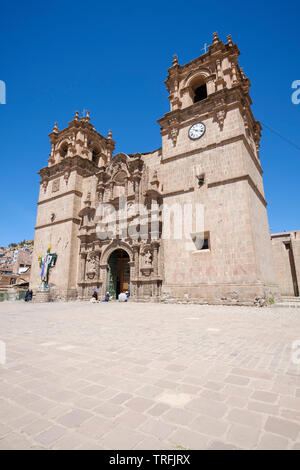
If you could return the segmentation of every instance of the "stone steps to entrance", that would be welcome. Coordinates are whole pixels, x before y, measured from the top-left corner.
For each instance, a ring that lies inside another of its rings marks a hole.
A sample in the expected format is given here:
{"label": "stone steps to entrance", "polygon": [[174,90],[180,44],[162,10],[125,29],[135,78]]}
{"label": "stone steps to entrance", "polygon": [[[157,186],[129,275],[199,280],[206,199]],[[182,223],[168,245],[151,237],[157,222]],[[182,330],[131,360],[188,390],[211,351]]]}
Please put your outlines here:
{"label": "stone steps to entrance", "polygon": [[280,302],[276,302],[275,307],[283,307],[296,308],[300,308],[300,297],[286,296],[282,296],[279,301]]}
{"label": "stone steps to entrance", "polygon": [[296,297],[282,296],[281,299],[283,301],[295,302],[300,303],[300,297]]}

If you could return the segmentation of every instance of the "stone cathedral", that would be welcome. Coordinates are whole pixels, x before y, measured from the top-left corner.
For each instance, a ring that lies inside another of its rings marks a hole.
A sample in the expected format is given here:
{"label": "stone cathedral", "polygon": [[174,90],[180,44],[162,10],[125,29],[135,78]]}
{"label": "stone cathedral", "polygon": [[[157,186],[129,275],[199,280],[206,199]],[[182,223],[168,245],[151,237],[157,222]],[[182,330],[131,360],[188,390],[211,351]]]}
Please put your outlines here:
{"label": "stone cathedral", "polygon": [[[35,293],[40,289],[41,280],[38,256],[46,252],[49,245],[57,255],[57,260],[49,275],[49,299],[88,299],[95,288],[103,297],[107,291],[115,298],[122,292],[129,291],[132,300],[253,304],[258,299],[266,299],[276,294],[275,274],[259,153],[261,126],[251,112],[250,82],[238,63],[239,50],[229,35],[225,44],[214,32],[212,43],[204,54],[184,65],[179,65],[177,55],[168,71],[166,84],[169,95],[170,111],[158,120],[162,138],[161,148],[152,152],[132,154],[119,153],[113,156],[115,144],[110,130],[107,137],[97,132],[90,121],[89,113],[82,117],[77,113],[66,129],[59,130],[56,124],[50,135],[51,151],[47,166],[39,171],[41,177],[32,266],[31,287]],[[192,212],[193,225],[198,217],[203,219],[202,229],[191,228],[182,236],[174,235],[174,226],[182,223],[185,229],[185,214],[179,223],[172,210],[169,214],[170,235],[163,236],[166,219],[163,207],[196,207],[203,207],[203,211]],[[113,231],[109,223],[103,228],[101,206],[110,205],[116,209],[118,231]],[[124,221],[133,229],[131,236],[128,230],[123,231]],[[150,221],[154,214],[156,223],[152,225]],[[119,211],[121,203],[126,210]]]}

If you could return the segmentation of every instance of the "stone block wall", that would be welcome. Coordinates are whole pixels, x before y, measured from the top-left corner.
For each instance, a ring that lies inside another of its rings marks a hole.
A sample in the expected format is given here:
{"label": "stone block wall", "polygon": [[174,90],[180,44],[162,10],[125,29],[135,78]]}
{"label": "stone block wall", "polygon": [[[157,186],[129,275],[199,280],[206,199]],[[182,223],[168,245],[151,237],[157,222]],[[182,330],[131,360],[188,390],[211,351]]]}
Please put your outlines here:
{"label": "stone block wall", "polygon": [[299,296],[300,278],[300,231],[295,231],[291,232],[287,232],[274,234],[271,235],[272,246],[277,284],[279,285],[280,291],[283,296]]}

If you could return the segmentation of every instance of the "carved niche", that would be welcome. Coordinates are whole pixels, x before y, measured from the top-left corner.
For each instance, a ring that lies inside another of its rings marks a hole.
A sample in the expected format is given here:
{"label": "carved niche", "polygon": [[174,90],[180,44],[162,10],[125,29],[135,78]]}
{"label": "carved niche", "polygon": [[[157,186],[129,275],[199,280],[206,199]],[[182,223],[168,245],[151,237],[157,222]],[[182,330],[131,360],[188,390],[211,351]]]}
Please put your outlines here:
{"label": "carved niche", "polygon": [[91,280],[94,279],[98,271],[99,262],[99,258],[97,254],[94,252],[90,252],[87,257],[86,264],[86,275],[87,279]]}
{"label": "carved niche", "polygon": [[115,174],[114,178],[113,197],[120,197],[126,195],[126,184],[127,176],[126,172],[122,169],[121,169]]}
{"label": "carved niche", "polygon": [[48,182],[49,182],[48,179],[44,179],[42,183],[42,186],[45,194],[46,190],[47,192]]}
{"label": "carved niche", "polygon": [[151,248],[150,245],[145,245],[141,252],[142,260],[141,267],[141,271],[145,276],[149,276],[153,270],[153,265],[152,267],[153,261],[153,253]]}
{"label": "carved niche", "polygon": [[58,178],[59,179],[55,179],[52,184],[52,192],[56,192],[59,191],[60,187],[60,179]]}

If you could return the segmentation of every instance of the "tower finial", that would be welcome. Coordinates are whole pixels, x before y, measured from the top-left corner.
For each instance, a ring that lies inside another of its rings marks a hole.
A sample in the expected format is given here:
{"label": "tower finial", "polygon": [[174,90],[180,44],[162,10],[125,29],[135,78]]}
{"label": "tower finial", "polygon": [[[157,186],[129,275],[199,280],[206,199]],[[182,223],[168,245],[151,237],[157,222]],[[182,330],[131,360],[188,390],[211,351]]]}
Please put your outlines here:
{"label": "tower finial", "polygon": [[232,35],[230,33],[227,37],[228,43],[230,46],[233,45],[232,39]]}
{"label": "tower finial", "polygon": [[88,109],[86,112],[86,116],[85,116],[87,120],[90,120],[90,115]]}
{"label": "tower finial", "polygon": [[57,133],[58,131],[59,133],[59,130],[57,126],[58,123],[56,121],[54,124],[53,132]]}
{"label": "tower finial", "polygon": [[172,65],[174,66],[178,65],[178,55],[176,54],[173,55],[173,60]]}
{"label": "tower finial", "polygon": [[109,130],[108,135],[108,139],[110,139],[111,141],[112,137],[112,132],[113,131]]}
{"label": "tower finial", "polygon": [[219,42],[219,39],[218,34],[219,33],[215,32],[213,34],[214,39],[213,40],[213,44],[215,44]]}
{"label": "tower finial", "polygon": [[79,111],[76,111],[75,114],[74,120],[78,121],[79,119]]}

